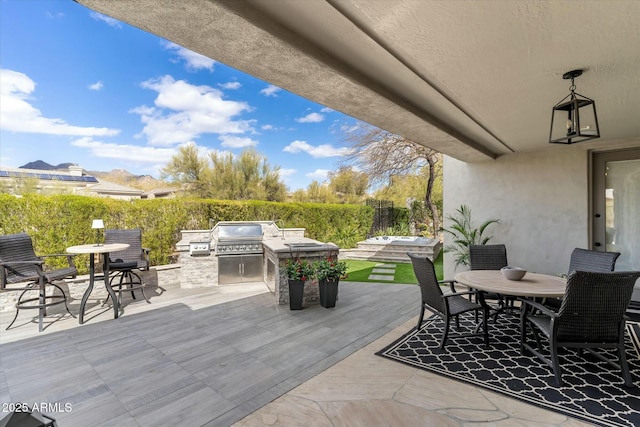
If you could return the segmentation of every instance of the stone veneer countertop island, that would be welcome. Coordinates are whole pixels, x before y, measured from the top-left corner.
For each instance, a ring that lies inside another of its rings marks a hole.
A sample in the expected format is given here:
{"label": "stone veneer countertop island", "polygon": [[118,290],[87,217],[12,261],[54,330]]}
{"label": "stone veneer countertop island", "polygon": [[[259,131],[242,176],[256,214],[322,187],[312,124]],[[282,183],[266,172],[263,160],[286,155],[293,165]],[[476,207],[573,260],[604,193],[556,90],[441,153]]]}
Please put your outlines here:
{"label": "stone veneer countertop island", "polygon": [[[272,221],[249,221],[253,223],[260,223],[263,230],[262,244],[264,252],[262,258],[263,270],[263,281],[269,289],[273,293],[278,304],[289,304],[288,282],[284,268],[287,259],[294,257],[304,258],[312,261],[324,258],[331,254],[337,255],[340,247],[331,243],[324,243],[304,236],[305,228],[278,228]],[[215,286],[243,286],[241,279],[237,283],[220,285],[218,278],[218,255],[215,250],[217,236],[213,230],[182,230],[182,240],[177,243],[178,261],[181,266],[181,288],[191,288]],[[303,305],[319,303],[318,287],[314,282],[309,282],[304,291]],[[210,243],[211,253],[199,255],[192,255],[189,250],[192,242]]]}

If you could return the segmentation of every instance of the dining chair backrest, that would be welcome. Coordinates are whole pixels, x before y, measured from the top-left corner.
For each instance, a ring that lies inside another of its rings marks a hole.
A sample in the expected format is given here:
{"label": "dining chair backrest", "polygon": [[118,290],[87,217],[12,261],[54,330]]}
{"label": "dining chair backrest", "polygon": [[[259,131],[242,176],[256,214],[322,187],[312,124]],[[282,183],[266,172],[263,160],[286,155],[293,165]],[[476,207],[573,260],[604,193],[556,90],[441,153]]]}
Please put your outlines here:
{"label": "dining chair backrest", "polygon": [[469,245],[469,254],[470,270],[499,270],[508,265],[506,247],[504,244],[498,244],[494,245]]}
{"label": "dining chair backrest", "polygon": [[124,262],[137,262],[138,268],[145,269],[149,268],[149,264],[142,247],[142,234],[141,229],[137,228],[138,229],[105,229],[105,244],[116,243],[124,243],[129,244],[128,248],[122,251],[114,252],[110,257],[110,263],[120,259]]}
{"label": "dining chair backrest", "polygon": [[434,266],[432,262],[427,257],[418,255],[411,253],[407,253],[413,265],[414,272],[420,288],[422,303],[427,305],[441,313],[446,313],[446,303],[443,297],[443,293],[438,282]]}
{"label": "dining chair backrest", "polygon": [[569,266],[568,275],[575,271],[608,272],[614,271],[616,261],[620,254],[619,252],[610,252],[596,251],[579,248],[575,248],[571,254]]}
{"label": "dining chair backrest", "polygon": [[[31,237],[25,233],[12,234],[0,236],[0,262],[5,263],[32,261],[38,261],[41,259],[36,256],[33,246]],[[13,264],[9,267],[3,268],[0,273],[2,276],[0,282],[3,287],[8,283],[17,283],[25,281],[35,280],[39,277],[37,268],[35,263],[25,263],[23,264]]]}
{"label": "dining chair backrest", "polygon": [[640,272],[587,272],[578,270],[572,273],[567,279],[566,292],[561,304],[556,321],[558,325],[558,341],[571,342],[617,342],[621,333],[620,326],[629,303],[635,282],[640,276]]}

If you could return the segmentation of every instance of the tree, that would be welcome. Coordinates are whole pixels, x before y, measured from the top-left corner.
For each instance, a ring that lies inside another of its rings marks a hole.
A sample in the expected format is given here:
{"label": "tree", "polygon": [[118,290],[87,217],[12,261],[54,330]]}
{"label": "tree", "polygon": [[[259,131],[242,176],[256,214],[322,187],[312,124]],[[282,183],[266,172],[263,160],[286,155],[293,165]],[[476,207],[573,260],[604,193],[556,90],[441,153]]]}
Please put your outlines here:
{"label": "tree", "polygon": [[296,190],[292,195],[292,200],[298,202],[325,203],[338,203],[339,200],[336,194],[326,184],[322,184],[315,180],[314,180],[308,185],[306,190],[302,189]]}
{"label": "tree", "polygon": [[392,185],[394,177],[420,174],[421,171],[426,174],[426,187],[422,198],[430,214],[434,236],[440,229],[440,212],[434,200],[434,189],[437,185],[436,181],[442,176],[441,155],[436,151],[410,140],[375,127],[363,124],[360,131],[351,133],[345,138],[351,145],[352,149],[350,154],[344,158],[343,162],[353,164],[366,175],[371,184],[382,184],[388,186]]}
{"label": "tree", "polygon": [[175,182],[188,184],[188,189],[196,194],[201,194],[206,191],[204,187],[205,183],[203,176],[208,167],[207,159],[200,155],[195,144],[191,143],[179,147],[178,153],[174,155],[167,165],[161,169],[161,179],[170,179]]}
{"label": "tree", "polygon": [[345,203],[357,203],[361,201],[366,194],[366,191],[369,186],[368,182],[368,178],[366,174],[361,172],[356,171],[350,166],[341,166],[338,171],[329,173],[329,188]]}
{"label": "tree", "polygon": [[258,153],[253,149],[244,150],[238,157],[229,152],[224,153],[212,152],[207,156],[200,154],[194,144],[189,144],[182,147],[162,171],[163,177],[170,177],[177,181],[189,184],[192,193],[197,197],[236,200],[255,200],[284,201],[286,193],[286,186],[280,181],[279,167],[271,168],[265,157]]}
{"label": "tree", "polygon": [[209,190],[211,197],[235,200],[255,200],[284,201],[286,194],[286,186],[280,181],[279,166],[272,169],[265,158],[253,149],[246,149],[236,158],[230,153],[222,154],[214,152],[210,154],[210,158],[212,166],[209,173],[210,181]]}

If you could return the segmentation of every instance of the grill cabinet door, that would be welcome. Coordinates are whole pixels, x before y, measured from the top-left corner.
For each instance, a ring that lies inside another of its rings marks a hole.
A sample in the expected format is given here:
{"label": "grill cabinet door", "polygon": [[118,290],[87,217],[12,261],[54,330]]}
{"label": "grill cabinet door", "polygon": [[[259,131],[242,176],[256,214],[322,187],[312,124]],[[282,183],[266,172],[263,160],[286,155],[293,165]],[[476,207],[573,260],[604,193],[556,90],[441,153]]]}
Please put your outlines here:
{"label": "grill cabinet door", "polygon": [[218,259],[218,283],[223,284],[242,283],[242,277],[241,271],[242,265],[242,255],[230,255],[226,256],[220,256]]}
{"label": "grill cabinet door", "polygon": [[243,275],[242,280],[244,282],[264,282],[263,265],[263,254],[251,254],[249,255],[242,255],[242,271]]}

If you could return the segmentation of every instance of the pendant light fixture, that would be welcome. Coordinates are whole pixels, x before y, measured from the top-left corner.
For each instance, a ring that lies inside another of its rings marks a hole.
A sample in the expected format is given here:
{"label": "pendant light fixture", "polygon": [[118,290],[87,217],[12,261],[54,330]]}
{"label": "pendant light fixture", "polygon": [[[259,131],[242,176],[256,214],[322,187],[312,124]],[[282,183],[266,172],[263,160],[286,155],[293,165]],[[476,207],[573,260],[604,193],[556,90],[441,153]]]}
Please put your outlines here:
{"label": "pendant light fixture", "polygon": [[600,137],[595,105],[595,101],[575,92],[576,87],[573,79],[582,75],[583,70],[573,70],[563,74],[563,79],[567,80],[571,79],[570,93],[557,104],[553,108],[549,141],[550,143],[571,144],[598,138]]}

